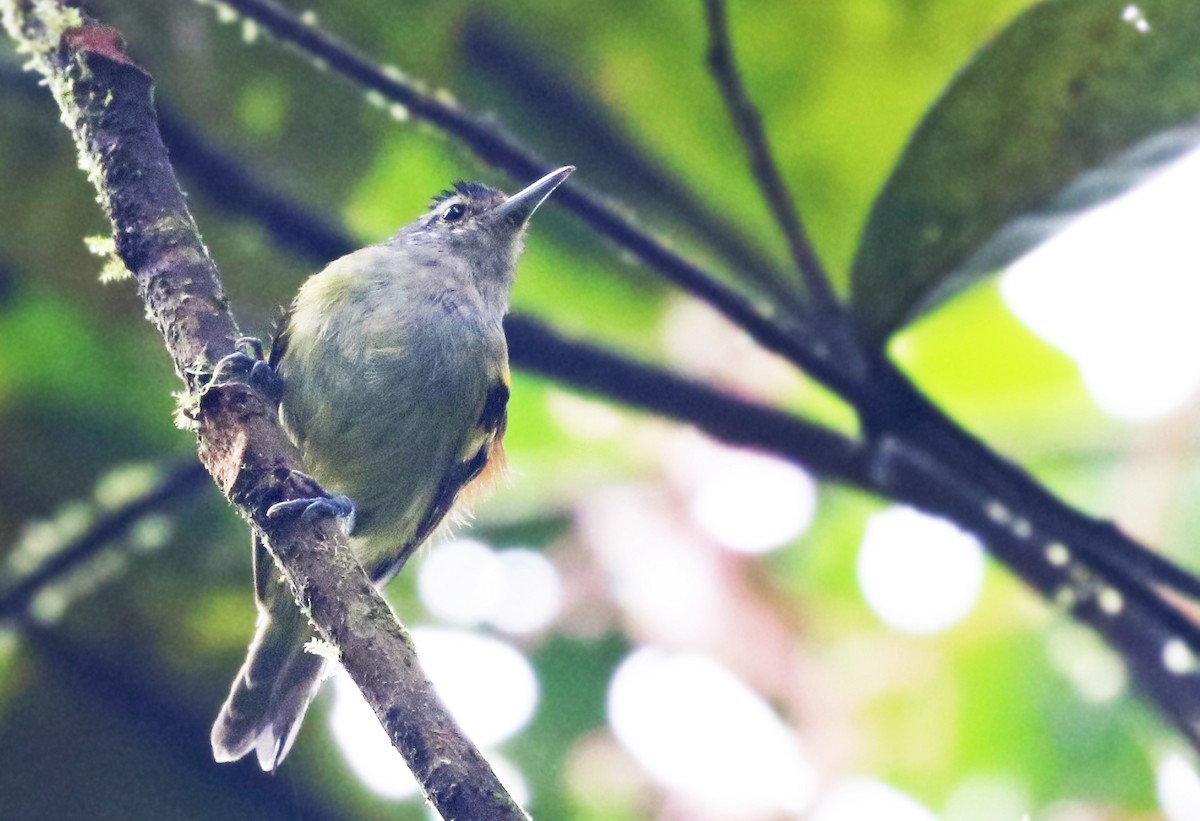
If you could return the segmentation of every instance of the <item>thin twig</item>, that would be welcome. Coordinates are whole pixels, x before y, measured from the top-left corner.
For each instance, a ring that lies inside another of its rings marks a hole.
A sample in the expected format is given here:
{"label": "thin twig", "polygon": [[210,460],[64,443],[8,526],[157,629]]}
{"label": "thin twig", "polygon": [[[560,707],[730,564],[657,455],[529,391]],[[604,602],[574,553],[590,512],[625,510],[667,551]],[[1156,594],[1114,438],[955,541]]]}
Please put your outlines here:
{"label": "thin twig", "polygon": [[208,383],[213,363],[231,351],[238,333],[213,262],[202,245],[158,132],[151,100],[151,78],[127,56],[119,31],[89,19],[62,0],[6,0],[1,6],[7,31],[51,88],[112,226],[119,256],[129,269],[193,402],[186,409],[196,422],[201,460],[226,494],[265,538],[291,587],[324,638],[337,647],[343,663],[432,802],[445,818],[525,819],[474,745],[464,736],[422,672],[410,639],[362,570],[340,529],[331,520],[268,519],[266,509],[281,500],[325,494],[302,471],[299,455],[282,430],[273,405],[241,382]]}
{"label": "thin twig", "polygon": [[0,622],[24,620],[30,606],[39,592],[90,560],[108,544],[122,537],[142,518],[162,510],[194,493],[207,482],[207,475],[202,465],[194,462],[173,468],[151,488],[95,521],[90,528],[56,552],[34,570],[0,593]]}
{"label": "thin twig", "polygon": [[[75,639],[65,630],[34,624],[26,625],[22,637],[38,663],[38,684],[49,679],[66,686],[73,697],[80,700],[71,706],[106,722],[120,721],[124,748],[135,746],[143,760],[154,759],[159,767],[184,768],[194,777],[211,784],[214,765],[207,745],[179,744],[179,738],[206,738],[209,728],[207,721],[196,713],[193,684],[182,685],[178,671],[150,668],[143,644],[129,634],[156,629],[157,625],[137,624],[130,630],[122,623],[127,642],[100,642]],[[221,772],[220,798],[204,806],[208,817],[235,817],[289,821],[345,821],[345,806],[333,806],[314,779],[264,778],[257,768],[234,767]],[[45,817],[46,796],[29,789],[29,806],[36,806],[41,812],[6,815],[10,818]],[[105,810],[118,818],[128,806],[106,797]],[[61,725],[64,736],[53,739],[67,745],[80,743],[80,736],[66,737],[67,725]],[[14,813],[13,795],[5,794],[5,810]],[[133,801],[143,803],[146,797],[135,794]],[[123,734],[132,730],[134,738]]]}
{"label": "thin twig", "polygon": [[547,61],[549,53],[493,12],[481,8],[467,18],[461,29],[461,50],[464,58],[493,84],[509,89],[516,104],[536,100],[538,118],[553,123],[560,140],[573,146],[572,162],[586,171],[589,179],[609,179],[621,186],[622,198],[646,200],[660,205],[654,216],[657,232],[674,225],[683,225],[736,273],[739,280],[773,298],[780,307],[799,315],[805,310],[806,299],[793,278],[766,254],[758,241],[748,239],[735,224],[726,203],[702,203],[679,173],[663,166],[619,125],[599,99],[560,67]]}
{"label": "thin twig", "polygon": [[776,223],[784,235],[797,270],[818,314],[836,321],[841,315],[840,307],[830,285],[829,278],[812,245],[789,191],[784,183],[763,128],[761,115],[744,88],[732,49],[725,0],[705,0],[706,19],[710,38],[708,62],[732,121],[748,154],[753,175]]}

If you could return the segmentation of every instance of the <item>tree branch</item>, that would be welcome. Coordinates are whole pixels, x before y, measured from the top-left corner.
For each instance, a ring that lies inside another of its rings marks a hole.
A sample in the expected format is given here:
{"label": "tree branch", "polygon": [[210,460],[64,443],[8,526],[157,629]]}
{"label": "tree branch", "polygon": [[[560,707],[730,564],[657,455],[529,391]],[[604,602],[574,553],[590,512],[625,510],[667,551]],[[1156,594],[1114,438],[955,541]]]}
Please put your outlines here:
{"label": "tree branch", "polygon": [[127,56],[119,31],[89,19],[62,0],[4,0],[1,6],[7,31],[50,85],[112,226],[119,256],[136,278],[139,291],[192,398],[201,460],[224,492],[263,535],[297,596],[322,635],[339,649],[343,664],[364,694],[433,803],[446,818],[514,819],[526,817],[503,789],[480,754],[455,725],[421,671],[410,640],[355,559],[344,536],[330,519],[309,524],[300,517],[279,522],[266,518],[266,508],[278,501],[324,494],[300,469],[299,456],[279,426],[273,407],[246,384],[205,384],[213,363],[232,351],[237,332],[215,266],[204,248],[170,166],[154,120],[150,77]]}
{"label": "tree branch", "polygon": [[996,557],[1053,605],[1093,628],[1122,656],[1136,684],[1200,752],[1200,632],[1193,621],[1135,572],[1090,547],[1088,533],[1061,542],[1043,522],[1056,529],[1062,524],[1062,517],[1042,518],[1042,511],[1023,508],[1011,508],[979,487],[973,478],[979,467],[970,463],[946,467],[935,458],[887,436],[878,445],[872,471],[883,493],[944,516],[978,535]]}
{"label": "tree branch", "polygon": [[725,0],[704,0],[706,19],[710,40],[708,63],[719,88],[730,117],[749,155],[752,172],[776,222],[785,237],[794,263],[818,316],[837,322],[843,313],[831,288],[828,276],[813,247],[772,154],[762,124],[761,115],[744,88],[732,49]]}
{"label": "tree branch", "polygon": [[94,522],[90,528],[57,551],[34,570],[18,579],[0,594],[0,623],[24,621],[32,604],[38,593],[92,559],[108,544],[122,536],[143,517],[163,509],[193,493],[202,485],[206,475],[202,466],[194,462],[174,468],[152,488]]}
{"label": "tree branch", "polygon": [[656,210],[656,226],[684,225],[693,237],[701,238],[737,275],[738,280],[757,289],[794,315],[804,310],[804,295],[757,243],[745,237],[734,224],[728,211],[701,201],[680,176],[649,155],[611,115],[601,101],[560,66],[547,59],[547,54],[518,30],[506,24],[501,16],[481,8],[473,12],[462,25],[460,45],[465,60],[490,84],[507,90],[516,105],[536,100],[536,116],[553,122],[556,134],[572,146],[574,164],[585,169],[591,180],[610,180],[620,187],[625,200],[650,201]]}
{"label": "tree branch", "polygon": [[[760,345],[787,358],[841,392],[852,392],[862,386],[859,357],[836,356],[827,338],[793,318],[780,313],[778,305],[758,304],[675,252],[572,179],[556,190],[554,206],[569,210],[600,234],[640,259],[650,269],[709,304],[747,331]],[[307,24],[272,0],[223,0],[224,4],[260,25],[265,31],[367,89],[378,92],[391,101],[405,106],[412,116],[425,121],[456,138],[484,162],[519,179],[537,178],[552,169],[495,125],[469,113],[393,73],[380,68],[316,26]]]}
{"label": "tree branch", "polygon": [[[141,652],[143,645],[134,639],[127,644],[86,642],[72,637],[64,630],[27,624],[23,636],[40,662],[36,685],[48,678],[67,682],[71,693],[83,694],[85,710],[107,722],[116,717],[142,739],[138,745],[144,757],[164,759],[186,768],[191,777],[209,782],[215,765],[207,745],[181,745],[175,742],[180,736],[206,738],[211,724],[197,714],[189,698],[185,698],[177,677],[164,668],[152,669]],[[221,808],[205,807],[213,817],[228,806],[257,820],[296,821],[301,806],[304,821],[344,821],[346,808],[330,806],[330,800],[310,783],[299,779],[264,778],[255,768],[227,768],[221,773],[220,792],[235,799]],[[106,811],[116,816],[124,807],[106,804]],[[43,807],[44,796],[33,794],[38,807]],[[6,796],[6,810],[12,810],[11,796]]]}

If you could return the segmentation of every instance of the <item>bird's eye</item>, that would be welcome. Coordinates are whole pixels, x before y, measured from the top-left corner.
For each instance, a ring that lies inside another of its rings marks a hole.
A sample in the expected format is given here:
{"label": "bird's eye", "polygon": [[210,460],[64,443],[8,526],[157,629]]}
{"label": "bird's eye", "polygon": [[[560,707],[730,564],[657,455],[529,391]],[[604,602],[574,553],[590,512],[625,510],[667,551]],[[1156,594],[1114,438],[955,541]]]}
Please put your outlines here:
{"label": "bird's eye", "polygon": [[466,209],[462,204],[456,203],[449,206],[442,215],[442,219],[447,222],[454,222],[459,220],[466,214]]}

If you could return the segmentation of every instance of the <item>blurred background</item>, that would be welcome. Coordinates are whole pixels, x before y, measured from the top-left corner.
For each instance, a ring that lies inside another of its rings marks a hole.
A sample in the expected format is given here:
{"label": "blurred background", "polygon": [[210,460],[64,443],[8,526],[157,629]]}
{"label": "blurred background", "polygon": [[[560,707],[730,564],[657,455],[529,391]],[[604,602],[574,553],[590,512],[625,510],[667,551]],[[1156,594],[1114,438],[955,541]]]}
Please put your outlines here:
{"label": "blurred background", "polygon": [[[1112,819],[1200,819],[1200,777],[1182,741],[1130,693],[1120,660],[989,562],[972,536],[915,512],[820,481],[795,465],[516,371],[507,444],[513,477],[449,538],[423,552],[386,592],[455,713],[535,817],[573,819]],[[52,101],[6,42],[0,60],[0,596],[85,536],[107,546],[0,617],[0,818],[426,818],[430,812],[351,684],[340,674],[325,686],[283,771],[268,778],[251,762],[212,764],[207,732],[250,638],[254,617],[247,529],[195,465],[193,437],[172,425],[178,382],[129,282],[98,283],[102,263],[83,242],[108,230]],[[892,351],[921,385],[969,427],[1082,509],[1113,517],[1138,537],[1195,565],[1198,346],[1195,214],[1200,163],[1185,161],[903,332]],[[612,198],[677,250],[720,271],[747,246],[769,265],[787,260],[704,64],[706,32],[699,2],[305,2],[315,21],[373,58],[500,120],[551,165],[576,164],[578,181]],[[277,44],[227,10],[176,0],[96,0],[89,8],[125,33],[131,54],[154,76],[178,172],[244,329],[263,336],[303,279],[325,262],[312,236],[285,241],[238,208],[240,184],[203,163],[214,156],[364,244],[386,237],[456,178],[480,179],[513,192],[529,181],[499,178],[452,141]],[[733,2],[730,21],[745,75],[819,250],[835,276],[845,277],[869,206],[920,118],[970,55],[1031,3],[1014,0],[855,0],[839,3]],[[536,218],[514,292],[514,309],[562,331],[852,433],[853,414],[702,304],[662,283],[549,202]],[[148,493],[158,494],[119,527],[109,514]]]}

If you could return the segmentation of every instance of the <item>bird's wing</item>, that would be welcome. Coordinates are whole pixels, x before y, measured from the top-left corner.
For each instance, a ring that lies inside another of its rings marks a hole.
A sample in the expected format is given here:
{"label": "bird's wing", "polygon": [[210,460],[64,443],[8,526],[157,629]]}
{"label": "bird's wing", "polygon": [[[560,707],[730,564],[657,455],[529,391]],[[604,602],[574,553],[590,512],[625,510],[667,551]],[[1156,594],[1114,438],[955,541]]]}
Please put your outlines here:
{"label": "bird's wing", "polygon": [[507,422],[507,406],[510,394],[508,371],[506,367],[500,379],[488,391],[479,418],[466,438],[458,460],[443,477],[412,538],[399,556],[379,567],[372,569],[371,576],[378,585],[396,574],[410,555],[433,533],[455,506],[464,488],[481,489],[503,474],[505,464],[502,441]]}

